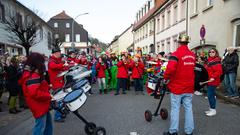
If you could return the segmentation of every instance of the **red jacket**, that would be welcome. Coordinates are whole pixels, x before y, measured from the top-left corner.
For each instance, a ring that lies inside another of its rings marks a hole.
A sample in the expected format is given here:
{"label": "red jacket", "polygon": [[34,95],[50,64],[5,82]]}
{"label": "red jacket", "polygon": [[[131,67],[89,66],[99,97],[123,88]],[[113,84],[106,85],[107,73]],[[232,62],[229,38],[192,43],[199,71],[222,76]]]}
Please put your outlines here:
{"label": "red jacket", "polygon": [[218,57],[209,57],[208,60],[208,64],[207,62],[206,68],[208,72],[209,79],[212,78],[214,78],[214,81],[209,83],[208,84],[208,85],[213,86],[217,86],[219,85],[221,81],[220,80],[220,76],[221,76],[223,72],[222,71],[221,59]]}
{"label": "red jacket", "polygon": [[19,83],[22,87],[22,88],[26,102],[32,113],[35,118],[38,118],[47,113],[49,110],[51,100],[51,96],[49,92],[50,88],[46,80],[41,79],[38,73],[34,72],[27,71],[25,70],[20,80],[19,79]]}
{"label": "red jacket", "polygon": [[117,74],[117,78],[128,78],[128,70],[129,64],[128,63],[124,64],[123,61],[119,61],[117,64],[118,70]]}
{"label": "red jacket", "polygon": [[195,79],[194,69],[196,61],[195,60],[195,56],[188,48],[188,46],[184,45],[182,45],[170,56],[169,61],[166,70],[164,74],[164,79],[170,80],[169,84],[168,82],[168,87],[173,94],[180,94],[189,93],[193,93],[194,89],[194,77]]}
{"label": "red jacket", "polygon": [[78,62],[79,64],[83,65],[87,65],[88,63],[87,58],[85,57],[83,57],[79,59]]}
{"label": "red jacket", "polygon": [[98,62],[96,66],[97,73],[97,77],[100,78],[105,78],[106,77],[105,74],[106,65],[105,64],[103,65]]}
{"label": "red jacket", "polygon": [[61,59],[62,58],[57,58],[53,56],[51,56],[49,60],[48,66],[48,70],[50,81],[50,82],[52,85],[53,90],[55,90],[63,87],[64,83],[64,79],[63,76],[59,77],[57,77],[58,74],[65,70],[66,70],[66,66],[65,68],[64,65]]}
{"label": "red jacket", "polygon": [[131,67],[132,69],[132,77],[133,79],[137,79],[141,78],[142,75],[144,70],[144,66],[143,62],[140,61],[137,63],[133,61],[129,64],[130,69]]}

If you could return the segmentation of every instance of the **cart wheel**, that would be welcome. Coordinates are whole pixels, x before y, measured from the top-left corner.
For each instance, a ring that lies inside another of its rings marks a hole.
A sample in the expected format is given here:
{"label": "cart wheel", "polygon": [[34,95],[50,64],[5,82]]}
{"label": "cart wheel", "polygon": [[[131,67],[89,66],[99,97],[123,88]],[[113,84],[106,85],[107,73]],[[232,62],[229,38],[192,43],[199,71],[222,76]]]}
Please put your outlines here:
{"label": "cart wheel", "polygon": [[96,124],[95,124],[91,122],[85,125],[85,131],[88,135],[92,135],[94,132],[96,128]]}
{"label": "cart wheel", "polygon": [[106,131],[105,128],[101,127],[97,127],[96,129],[95,127],[94,134],[95,135],[106,135]]}
{"label": "cart wheel", "polygon": [[166,108],[162,108],[160,111],[160,115],[163,120],[166,120],[168,117],[168,112]]}
{"label": "cart wheel", "polygon": [[151,122],[152,120],[152,114],[150,110],[146,110],[144,116],[145,114],[145,119],[147,122]]}

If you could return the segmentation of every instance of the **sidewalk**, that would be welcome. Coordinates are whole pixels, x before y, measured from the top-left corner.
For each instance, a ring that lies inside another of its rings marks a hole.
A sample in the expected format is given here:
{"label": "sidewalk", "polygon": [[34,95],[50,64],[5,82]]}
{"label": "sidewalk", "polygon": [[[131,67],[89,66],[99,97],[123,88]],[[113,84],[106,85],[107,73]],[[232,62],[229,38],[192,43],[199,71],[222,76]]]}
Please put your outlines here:
{"label": "sidewalk", "polygon": [[4,135],[6,133],[10,131],[15,127],[26,120],[32,117],[32,115],[30,111],[28,110],[30,109],[20,109],[23,111],[17,114],[10,114],[8,111],[8,107],[7,103],[9,94],[7,93],[9,92],[4,92],[1,98],[2,104],[0,104],[1,108],[2,108],[2,112],[0,112],[0,135]]}

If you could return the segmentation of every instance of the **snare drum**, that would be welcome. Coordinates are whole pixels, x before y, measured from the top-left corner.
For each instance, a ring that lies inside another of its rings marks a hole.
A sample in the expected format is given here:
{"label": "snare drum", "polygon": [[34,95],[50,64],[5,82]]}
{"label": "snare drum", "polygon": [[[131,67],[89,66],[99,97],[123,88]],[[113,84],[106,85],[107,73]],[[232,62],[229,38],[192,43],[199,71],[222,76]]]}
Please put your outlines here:
{"label": "snare drum", "polygon": [[59,90],[54,91],[53,98],[54,100],[59,101],[63,100],[64,98],[68,93],[63,91],[62,89],[57,89]]}
{"label": "snare drum", "polygon": [[76,90],[74,91],[73,91],[67,94],[64,99],[63,102],[66,104],[70,111],[74,112],[75,111],[81,107],[86,101],[87,98],[83,90]]}

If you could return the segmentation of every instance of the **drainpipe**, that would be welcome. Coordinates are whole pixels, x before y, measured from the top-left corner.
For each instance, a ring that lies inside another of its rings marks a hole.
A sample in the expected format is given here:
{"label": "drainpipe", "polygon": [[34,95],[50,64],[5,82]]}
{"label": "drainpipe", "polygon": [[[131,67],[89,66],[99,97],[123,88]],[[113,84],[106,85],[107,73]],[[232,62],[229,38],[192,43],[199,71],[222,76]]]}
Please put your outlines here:
{"label": "drainpipe", "polygon": [[153,31],[154,29],[153,42],[154,48],[153,53],[156,53],[155,49],[156,45],[155,41],[156,43],[156,35],[155,30],[156,24],[155,20],[156,20],[154,15],[153,22],[154,20],[154,24],[153,27],[154,25]]}

